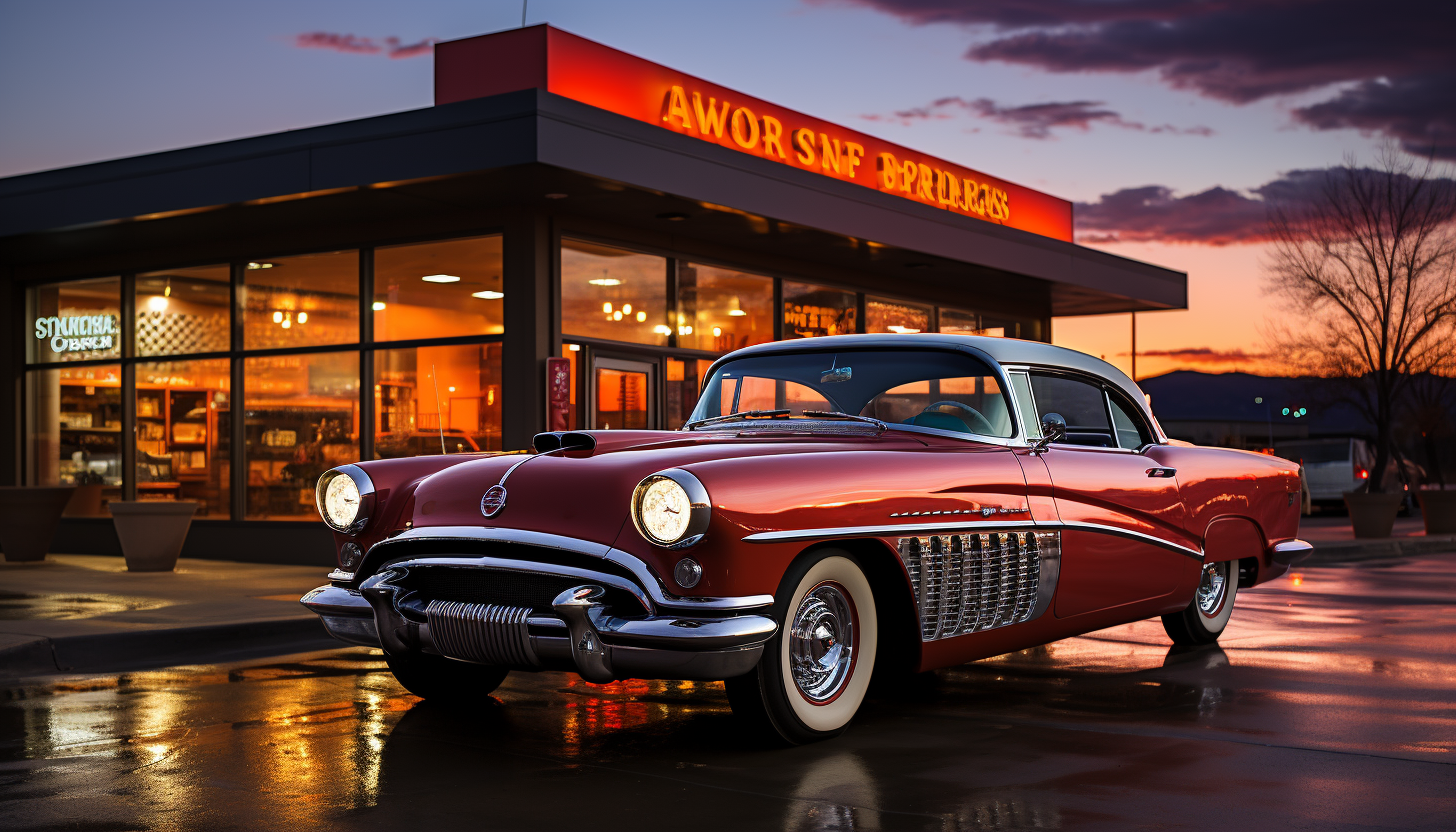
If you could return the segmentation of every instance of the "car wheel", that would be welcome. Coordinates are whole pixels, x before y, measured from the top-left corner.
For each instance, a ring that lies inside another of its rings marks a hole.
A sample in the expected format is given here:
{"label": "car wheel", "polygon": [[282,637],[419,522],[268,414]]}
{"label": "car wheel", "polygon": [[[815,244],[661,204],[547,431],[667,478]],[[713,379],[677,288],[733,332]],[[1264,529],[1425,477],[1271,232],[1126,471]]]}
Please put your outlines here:
{"label": "car wheel", "polygon": [[411,653],[396,655],[385,654],[385,658],[389,668],[401,685],[413,694],[436,704],[463,704],[476,702],[496,689],[509,673],[509,669],[459,661],[431,654]]}
{"label": "car wheel", "polygon": [[797,561],[781,583],[774,611],[781,627],[767,644],[756,670],[725,682],[734,713],[769,734],[795,745],[835,737],[844,731],[862,704],[876,659],[878,624],[872,589],[862,569],[847,552],[826,548]]}
{"label": "car wheel", "polygon": [[1228,624],[1232,614],[1238,583],[1237,561],[1204,564],[1198,589],[1188,607],[1177,613],[1161,616],[1165,630],[1175,644],[1191,646],[1215,643]]}

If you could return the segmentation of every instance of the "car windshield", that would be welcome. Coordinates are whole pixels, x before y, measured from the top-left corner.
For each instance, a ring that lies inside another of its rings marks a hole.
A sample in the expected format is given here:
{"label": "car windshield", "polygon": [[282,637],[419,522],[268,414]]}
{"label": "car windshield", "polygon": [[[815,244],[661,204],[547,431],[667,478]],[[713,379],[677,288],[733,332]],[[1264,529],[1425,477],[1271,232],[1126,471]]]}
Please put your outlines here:
{"label": "car windshield", "polygon": [[[694,422],[756,411],[754,415],[783,418],[824,417],[831,413],[873,418],[890,424],[903,424],[1006,439],[1015,435],[1008,402],[997,376],[985,362],[964,353],[938,350],[897,349],[879,350],[810,351],[752,356],[726,362],[708,379],[692,418]],[[740,426],[747,415],[717,423]]]}

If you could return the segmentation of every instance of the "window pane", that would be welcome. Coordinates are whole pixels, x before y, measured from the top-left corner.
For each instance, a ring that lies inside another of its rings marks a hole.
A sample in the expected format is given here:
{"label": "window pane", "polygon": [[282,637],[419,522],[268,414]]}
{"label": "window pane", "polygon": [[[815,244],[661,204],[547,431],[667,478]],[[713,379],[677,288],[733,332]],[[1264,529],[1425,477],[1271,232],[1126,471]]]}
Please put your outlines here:
{"label": "window pane", "polygon": [[499,235],[379,248],[375,250],[373,314],[374,340],[381,341],[503,333],[502,239]]}
{"label": "window pane", "polygon": [[171,355],[210,352],[224,352],[230,349],[230,267],[222,265],[171,270],[137,275],[135,286],[136,356]]}
{"label": "window pane", "polygon": [[120,455],[121,415],[120,366],[106,365],[31,371],[27,376],[27,484],[93,486],[72,500],[70,512],[91,515],[100,514],[105,501],[120,499],[124,475]]}
{"label": "window pane", "polygon": [[358,352],[259,357],[244,360],[245,455],[248,481],[247,510],[248,519],[319,520],[313,497],[316,480],[326,469],[358,460]]}
{"label": "window pane", "polygon": [[455,453],[501,450],[501,347],[500,343],[375,351],[374,355],[375,397],[375,458],[388,458],[437,454]]}
{"label": "window pane", "polygon": [[136,369],[137,498],[198,501],[197,517],[229,517],[230,423],[230,365],[228,359],[211,360],[140,363]]}
{"label": "window pane", "polygon": [[1103,390],[1096,385],[1067,377],[1032,374],[1031,383],[1040,420],[1050,413],[1057,413],[1065,419],[1068,428],[1064,443],[1103,447],[1117,447],[1109,422]]}
{"label": "window pane", "polygon": [[359,341],[358,300],[359,267],[357,251],[346,251],[277,258],[247,263],[244,280],[244,339],[247,350],[349,343]]}
{"label": "window pane", "polygon": [[31,290],[28,322],[32,330],[28,339],[27,359],[34,362],[67,361],[119,357],[121,334],[119,323],[120,297],[120,278],[109,277],[39,286]]}
{"label": "window pane", "polygon": [[1042,340],[1042,329],[1039,320],[1022,318],[993,314],[983,314],[981,320],[982,334],[1003,337],[1011,337],[1032,340]]}
{"label": "window pane", "polygon": [[561,295],[563,332],[571,335],[662,346],[668,343],[666,288],[666,262],[664,258],[576,240],[563,240],[561,255]]}
{"label": "window pane", "polygon": [[1028,375],[1024,372],[1009,374],[1014,393],[1021,410],[1021,416],[1025,437],[1030,440],[1041,438],[1040,421],[1035,408]]}
{"label": "window pane", "polygon": [[679,268],[678,345],[685,348],[719,352],[725,352],[773,340],[773,278],[709,266],[684,264]]}
{"label": "window pane", "polygon": [[974,335],[986,334],[980,330],[979,317],[975,312],[945,307],[941,307],[939,311],[939,332],[944,333]]}
{"label": "window pane", "polygon": [[666,366],[667,429],[674,430],[678,429],[690,419],[698,397],[704,375],[712,363],[708,360],[667,358]]}
{"label": "window pane", "polygon": [[930,307],[881,299],[866,298],[866,333],[917,333],[930,331]]}
{"label": "window pane", "polygon": [[610,368],[598,366],[595,370],[596,427],[603,430],[618,429],[647,429],[649,425],[648,401],[651,376],[646,372]]}
{"label": "window pane", "polygon": [[1134,450],[1140,448],[1146,443],[1144,435],[1138,426],[1138,422],[1131,417],[1120,402],[1114,398],[1110,400],[1112,407],[1112,416],[1117,437],[1119,447]]}
{"label": "window pane", "polygon": [[855,333],[856,328],[857,303],[855,294],[827,287],[785,281],[782,285],[784,328],[784,339]]}

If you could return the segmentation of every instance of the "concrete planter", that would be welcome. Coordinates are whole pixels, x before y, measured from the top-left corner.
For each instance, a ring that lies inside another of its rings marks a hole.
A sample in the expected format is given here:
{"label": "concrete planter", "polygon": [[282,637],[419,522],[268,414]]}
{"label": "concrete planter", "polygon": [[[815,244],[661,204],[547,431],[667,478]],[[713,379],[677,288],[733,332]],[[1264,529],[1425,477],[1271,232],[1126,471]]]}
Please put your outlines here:
{"label": "concrete planter", "polygon": [[1404,499],[1404,493],[1379,493],[1349,492],[1344,494],[1344,500],[1348,509],[1355,538],[1386,538],[1390,537],[1395,520]]}
{"label": "concrete planter", "polygon": [[174,569],[187,535],[193,515],[200,504],[193,501],[111,501],[109,505],[128,571],[170,571]]}
{"label": "concrete planter", "polygon": [[55,486],[23,487],[7,486],[0,488],[0,542],[6,561],[40,561],[44,559],[53,540],[62,514],[74,491],[74,486]]}
{"label": "concrete planter", "polygon": [[1456,533],[1456,490],[1421,490],[1417,492],[1427,535]]}

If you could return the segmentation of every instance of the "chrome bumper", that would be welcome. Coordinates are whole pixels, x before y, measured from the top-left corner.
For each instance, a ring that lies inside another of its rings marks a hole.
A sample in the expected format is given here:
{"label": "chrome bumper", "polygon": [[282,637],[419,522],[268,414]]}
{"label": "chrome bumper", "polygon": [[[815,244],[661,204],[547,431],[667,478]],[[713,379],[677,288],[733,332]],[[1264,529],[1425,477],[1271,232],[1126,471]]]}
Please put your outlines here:
{"label": "chrome bumper", "polygon": [[1271,562],[1290,566],[1294,566],[1308,558],[1313,552],[1313,545],[1301,539],[1291,539],[1276,543],[1270,548],[1269,557]]}
{"label": "chrome bumper", "polygon": [[381,648],[387,653],[428,652],[466,661],[536,670],[574,670],[590,682],[606,682],[621,678],[719,680],[748,673],[758,662],[765,642],[777,631],[777,624],[768,616],[695,617],[662,615],[631,619],[617,618],[600,602],[604,588],[588,582],[559,594],[552,605],[556,616],[532,615],[524,608],[457,602],[430,602],[425,622],[410,620],[394,604],[398,588],[389,582],[395,573],[387,569],[353,590],[329,585],[315,588],[300,601],[319,616],[328,633],[344,642]]}

